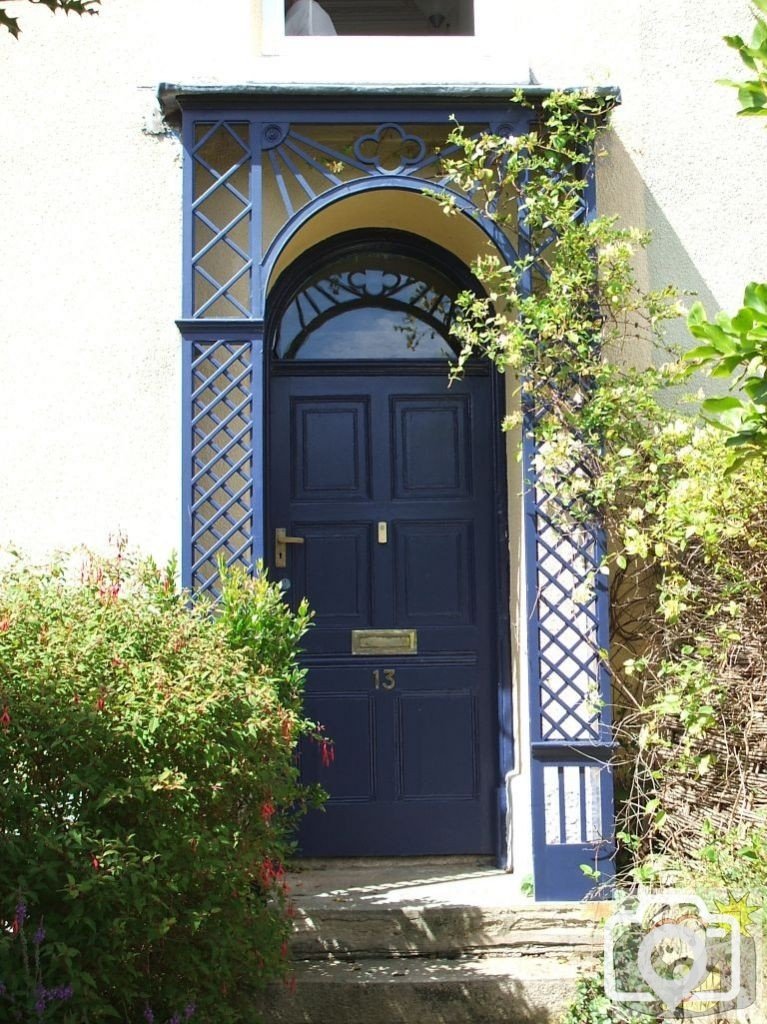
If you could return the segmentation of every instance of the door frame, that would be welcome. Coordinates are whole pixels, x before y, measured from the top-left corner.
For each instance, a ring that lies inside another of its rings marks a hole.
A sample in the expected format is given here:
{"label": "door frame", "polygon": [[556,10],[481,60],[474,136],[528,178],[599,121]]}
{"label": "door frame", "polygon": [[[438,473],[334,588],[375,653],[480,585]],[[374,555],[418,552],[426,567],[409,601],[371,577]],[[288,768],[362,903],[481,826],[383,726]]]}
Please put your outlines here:
{"label": "door frame", "polygon": [[[494,806],[496,819],[493,825],[496,864],[502,868],[508,867],[508,835],[510,815],[508,803],[507,776],[515,767],[517,738],[514,734],[515,715],[512,701],[522,695],[513,692],[510,602],[511,596],[507,447],[501,425],[506,407],[505,377],[491,364],[489,388],[491,399],[491,422],[497,425],[490,438],[491,452],[494,569],[493,576],[496,648],[495,654],[496,676],[495,696],[497,741],[497,756]],[[268,568],[273,554],[273,527],[269,489],[271,438],[271,423],[274,332],[273,310],[284,287],[302,277],[301,266],[313,255],[329,254],[357,241],[363,246],[365,238],[398,238],[422,256],[435,256],[464,277],[468,286],[482,291],[481,286],[458,257],[426,238],[394,229],[363,228],[334,235],[298,256],[281,274],[268,291],[265,306],[263,355],[263,513],[264,559]],[[359,361],[328,361],[293,362],[292,374],[321,377],[324,368],[336,375],[357,376]],[[419,361],[380,360],[376,365],[366,364],[366,376],[391,375],[399,370],[412,375],[418,375]],[[472,368],[469,363],[464,372],[471,376]],[[433,375],[433,366],[427,364],[429,373]]]}

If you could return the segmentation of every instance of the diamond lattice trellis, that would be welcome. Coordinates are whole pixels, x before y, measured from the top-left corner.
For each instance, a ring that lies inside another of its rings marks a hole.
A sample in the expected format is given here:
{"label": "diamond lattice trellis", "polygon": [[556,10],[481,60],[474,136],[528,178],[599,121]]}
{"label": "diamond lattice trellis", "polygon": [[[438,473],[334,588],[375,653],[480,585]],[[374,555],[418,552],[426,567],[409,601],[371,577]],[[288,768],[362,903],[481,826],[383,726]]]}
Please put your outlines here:
{"label": "diamond lattice trellis", "polygon": [[195,144],[191,152],[193,180],[192,225],[192,297],[195,317],[250,317],[252,310],[251,290],[253,265],[250,236],[252,217],[252,205],[249,186],[252,162],[249,123],[220,121],[216,123],[202,122],[195,125]]}
{"label": "diamond lattice trellis", "polygon": [[566,536],[550,518],[554,503],[536,487],[537,523],[536,531],[538,614],[538,662],[540,737],[544,740],[595,740],[599,738],[598,691],[597,682],[599,674],[598,613],[596,595],[589,589],[586,593],[577,594],[594,574],[598,561],[598,546],[593,532],[581,526],[574,526]]}
{"label": "diamond lattice trellis", "polygon": [[195,591],[214,590],[218,575],[218,562],[253,564],[253,431],[252,362],[251,343],[246,341],[194,342],[192,349],[191,372],[192,417],[191,422],[191,584]]}

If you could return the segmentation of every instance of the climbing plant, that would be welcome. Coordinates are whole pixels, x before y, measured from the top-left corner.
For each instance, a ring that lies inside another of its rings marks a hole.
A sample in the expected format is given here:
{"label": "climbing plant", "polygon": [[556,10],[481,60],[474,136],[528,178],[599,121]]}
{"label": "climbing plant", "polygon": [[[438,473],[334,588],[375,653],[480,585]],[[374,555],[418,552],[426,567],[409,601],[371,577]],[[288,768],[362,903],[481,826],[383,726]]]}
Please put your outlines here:
{"label": "climbing plant", "polygon": [[686,856],[703,841],[705,824],[734,825],[746,810],[731,767],[748,759],[743,737],[756,737],[752,699],[764,677],[762,657],[767,564],[764,541],[767,504],[764,476],[745,465],[733,466],[721,431],[696,421],[696,411],[681,404],[680,385],[686,385],[696,364],[667,349],[663,336],[667,322],[683,313],[674,287],[643,292],[635,275],[636,257],[650,242],[648,234],[620,225],[613,216],[584,217],[593,159],[610,112],[611,98],[581,93],[559,93],[543,99],[531,131],[514,138],[489,135],[473,140],[457,126],[452,137],[460,152],[447,166],[454,186],[466,193],[516,242],[520,256],[508,266],[486,255],[473,267],[488,295],[463,297],[456,332],[463,348],[455,373],[460,374],[470,356],[483,353],[512,378],[517,405],[503,425],[536,438],[536,473],[539,484],[556,496],[563,530],[582,519],[599,522],[610,539],[601,572],[610,575],[613,643],[609,656],[620,753],[616,765],[621,800],[620,835],[638,873],[661,851]]}

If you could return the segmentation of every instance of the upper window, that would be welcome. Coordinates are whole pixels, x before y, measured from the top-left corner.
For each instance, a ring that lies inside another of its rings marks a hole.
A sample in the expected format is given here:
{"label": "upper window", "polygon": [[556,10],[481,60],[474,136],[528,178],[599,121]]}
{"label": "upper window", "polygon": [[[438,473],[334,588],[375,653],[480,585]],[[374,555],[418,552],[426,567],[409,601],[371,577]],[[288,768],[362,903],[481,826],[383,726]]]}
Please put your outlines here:
{"label": "upper window", "polygon": [[474,36],[474,0],[285,0],[285,36],[325,36],[329,35],[354,36],[426,36],[443,35]]}
{"label": "upper window", "polygon": [[447,252],[434,246],[415,245],[405,233],[356,232],[342,241],[312,249],[281,277],[271,301],[273,352],[281,360],[344,360],[455,359],[459,345],[449,336],[457,297],[463,289],[476,290],[476,283],[463,266]]}
{"label": "upper window", "polygon": [[277,59],[259,62],[256,72],[259,79],[271,83],[333,84],[392,83],[421,86],[432,83],[439,88],[479,82],[504,84],[530,80],[524,29],[525,20],[520,11],[520,0],[254,0],[261,12],[261,56]]}

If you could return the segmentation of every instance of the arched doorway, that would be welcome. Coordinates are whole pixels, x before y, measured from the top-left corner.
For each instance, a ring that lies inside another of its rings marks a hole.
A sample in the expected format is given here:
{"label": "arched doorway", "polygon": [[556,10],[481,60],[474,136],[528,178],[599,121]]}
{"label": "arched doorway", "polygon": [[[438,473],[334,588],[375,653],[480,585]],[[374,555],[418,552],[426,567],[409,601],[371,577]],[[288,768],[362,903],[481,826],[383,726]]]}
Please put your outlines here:
{"label": "arched doorway", "polygon": [[341,234],[304,252],[280,277],[269,296],[267,319],[268,381],[266,503],[268,564],[275,578],[289,581],[288,595],[294,603],[307,596],[317,618],[306,640],[307,712],[323,724],[336,745],[333,764],[324,764],[317,747],[302,751],[302,773],[307,782],[320,782],[331,795],[324,811],[308,815],[300,838],[303,854],[333,856],[494,853],[498,844],[500,634],[499,591],[505,549],[498,529],[504,489],[498,453],[502,395],[488,364],[469,364],[462,380],[448,387],[448,366],[458,353],[450,332],[457,294],[480,286],[449,251],[405,232],[367,229]]}

